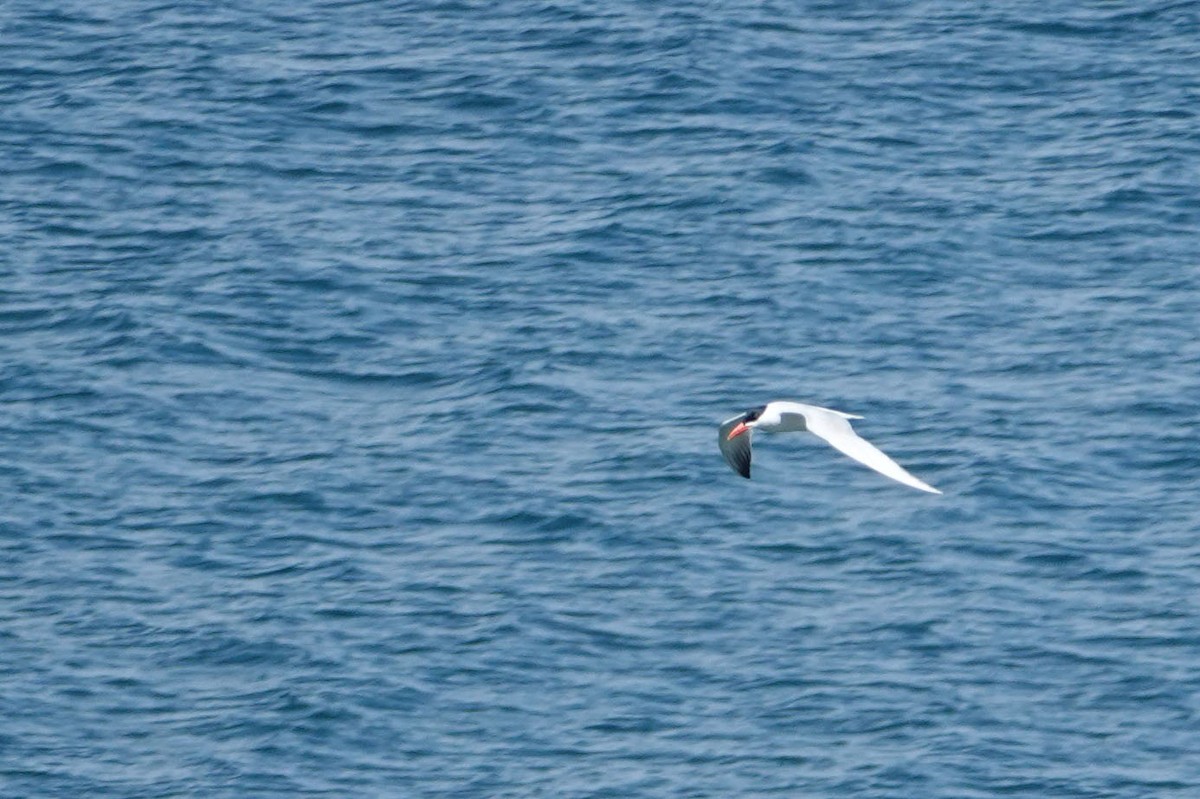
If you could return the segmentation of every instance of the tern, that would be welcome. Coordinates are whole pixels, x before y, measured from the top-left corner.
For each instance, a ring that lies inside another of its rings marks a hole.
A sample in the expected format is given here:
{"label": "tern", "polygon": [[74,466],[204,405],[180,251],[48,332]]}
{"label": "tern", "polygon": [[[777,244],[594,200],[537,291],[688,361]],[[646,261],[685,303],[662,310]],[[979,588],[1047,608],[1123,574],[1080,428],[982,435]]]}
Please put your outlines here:
{"label": "tern", "polygon": [[844,454],[888,477],[913,488],[936,494],[943,493],[911,474],[880,450],[857,434],[852,428],[849,420],[863,417],[817,406],[787,401],[773,401],[764,406],[752,409],[724,421],[719,428],[718,440],[721,452],[731,467],[743,477],[750,478],[751,453],[751,433],[755,430],[770,432],[811,432]]}

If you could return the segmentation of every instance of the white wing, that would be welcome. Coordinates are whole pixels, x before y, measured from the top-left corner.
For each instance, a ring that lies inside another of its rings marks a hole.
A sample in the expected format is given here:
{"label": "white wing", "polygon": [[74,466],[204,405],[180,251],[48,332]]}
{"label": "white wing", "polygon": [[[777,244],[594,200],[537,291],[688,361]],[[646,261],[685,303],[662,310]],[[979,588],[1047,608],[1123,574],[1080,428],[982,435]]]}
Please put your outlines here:
{"label": "white wing", "polygon": [[774,432],[804,431],[808,429],[808,420],[815,415],[827,414],[844,419],[860,419],[864,417],[818,406],[789,401],[771,401],[764,409],[764,417],[777,419],[777,423],[772,425],[769,429]]}
{"label": "white wing", "polygon": [[941,492],[912,475],[879,449],[855,433],[847,419],[848,415],[815,406],[806,406],[806,417],[808,430],[826,441],[839,451],[878,472],[899,482],[917,489],[937,494]]}

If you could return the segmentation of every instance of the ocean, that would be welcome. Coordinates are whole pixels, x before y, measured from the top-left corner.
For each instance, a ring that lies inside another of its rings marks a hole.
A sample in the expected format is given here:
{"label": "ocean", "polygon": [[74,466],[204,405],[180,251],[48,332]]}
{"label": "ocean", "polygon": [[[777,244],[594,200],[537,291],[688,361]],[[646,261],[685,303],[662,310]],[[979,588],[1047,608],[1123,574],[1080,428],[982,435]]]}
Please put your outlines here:
{"label": "ocean", "polygon": [[[10,3],[0,11],[0,797],[532,797],[1179,798],[1200,796],[1200,234],[1200,6],[1186,2],[584,2]],[[916,492],[858,465],[810,435],[757,436],[753,480],[734,475],[716,448],[720,421],[778,398],[864,415],[855,428],[944,495]]]}

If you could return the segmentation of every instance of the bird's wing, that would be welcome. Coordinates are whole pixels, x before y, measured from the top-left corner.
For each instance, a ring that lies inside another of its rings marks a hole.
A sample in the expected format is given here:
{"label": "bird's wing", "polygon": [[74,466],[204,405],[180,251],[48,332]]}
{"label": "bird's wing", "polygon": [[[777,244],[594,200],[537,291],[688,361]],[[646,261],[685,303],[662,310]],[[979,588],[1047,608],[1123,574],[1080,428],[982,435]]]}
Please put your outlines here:
{"label": "bird's wing", "polygon": [[751,441],[752,431],[747,431],[731,440],[727,440],[729,432],[746,418],[743,413],[724,421],[719,428],[718,441],[721,453],[734,471],[746,478],[750,478],[751,454]]}
{"label": "bird's wing", "polygon": [[[786,427],[795,427],[795,429],[806,429],[809,417],[815,414],[825,413],[844,419],[862,419],[862,416],[813,405],[790,401],[772,401],[765,407],[770,411],[776,412]],[[796,424],[803,419],[804,424]]]}
{"label": "bird's wing", "polygon": [[937,494],[941,492],[912,475],[879,449],[855,433],[847,419],[842,414],[811,406],[812,410],[806,414],[808,429],[841,452],[880,473],[899,482],[917,489]]}

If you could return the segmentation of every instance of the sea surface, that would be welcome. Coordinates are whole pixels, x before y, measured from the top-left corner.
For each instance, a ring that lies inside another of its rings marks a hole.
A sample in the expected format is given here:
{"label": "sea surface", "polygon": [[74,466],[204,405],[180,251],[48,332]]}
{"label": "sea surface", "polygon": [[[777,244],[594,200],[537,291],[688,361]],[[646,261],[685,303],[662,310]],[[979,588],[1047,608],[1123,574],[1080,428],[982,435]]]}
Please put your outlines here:
{"label": "sea surface", "polygon": [[[4,2],[0,16],[0,797],[147,797],[822,798],[1200,797],[1200,6],[1193,2],[409,2]],[[865,416],[856,429],[945,495],[918,493],[858,465],[811,436],[757,436],[753,481],[732,473],[715,446],[720,421],[771,399],[801,400]]]}

